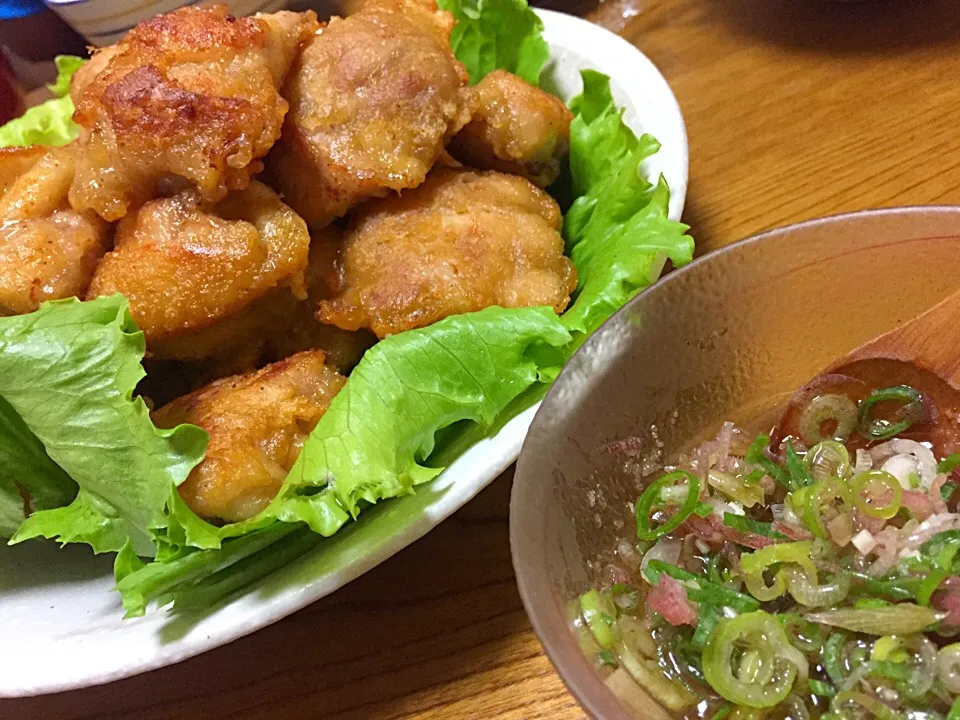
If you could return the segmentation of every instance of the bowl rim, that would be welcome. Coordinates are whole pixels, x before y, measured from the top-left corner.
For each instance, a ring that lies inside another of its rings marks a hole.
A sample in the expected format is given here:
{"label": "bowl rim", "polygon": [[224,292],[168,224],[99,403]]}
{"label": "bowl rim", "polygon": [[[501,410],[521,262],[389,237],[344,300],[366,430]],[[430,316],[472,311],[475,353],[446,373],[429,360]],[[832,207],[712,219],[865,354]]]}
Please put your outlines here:
{"label": "bowl rim", "polygon": [[[654,284],[638,293],[589,337],[570,359],[543,399],[524,442],[516,466],[510,498],[509,517],[511,556],[519,593],[525,611],[544,652],[568,690],[591,717],[607,720],[631,720],[631,716],[595,672],[593,666],[582,652],[562,653],[566,647],[575,645],[576,641],[566,620],[559,624],[549,617],[545,603],[538,605],[533,600],[536,589],[549,586],[550,582],[545,563],[533,562],[541,545],[526,540],[530,535],[522,530],[520,505],[529,507],[536,488],[525,480],[526,451],[530,439],[536,432],[541,409],[549,406],[551,397],[558,392],[565,374],[578,357],[589,354],[603,336],[603,327],[614,322],[661,287],[679,280],[720,256],[802,230],[885,216],[914,216],[918,218],[947,215],[960,215],[960,205],[914,205],[864,209],[827,215],[765,230],[715,249],[696,258],[690,263],[667,274]],[[554,603],[554,609],[563,613],[562,603]]]}

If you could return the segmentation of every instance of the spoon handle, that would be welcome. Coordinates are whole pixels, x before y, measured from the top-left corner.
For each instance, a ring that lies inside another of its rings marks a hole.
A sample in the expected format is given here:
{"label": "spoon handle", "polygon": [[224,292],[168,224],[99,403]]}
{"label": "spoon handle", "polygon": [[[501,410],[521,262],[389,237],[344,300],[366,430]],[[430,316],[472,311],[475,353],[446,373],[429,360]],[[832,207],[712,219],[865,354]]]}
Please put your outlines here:
{"label": "spoon handle", "polygon": [[938,375],[956,388],[960,389],[960,291],[957,291],[920,316],[860,347],[841,362],[845,365],[854,361],[881,357],[909,362]]}

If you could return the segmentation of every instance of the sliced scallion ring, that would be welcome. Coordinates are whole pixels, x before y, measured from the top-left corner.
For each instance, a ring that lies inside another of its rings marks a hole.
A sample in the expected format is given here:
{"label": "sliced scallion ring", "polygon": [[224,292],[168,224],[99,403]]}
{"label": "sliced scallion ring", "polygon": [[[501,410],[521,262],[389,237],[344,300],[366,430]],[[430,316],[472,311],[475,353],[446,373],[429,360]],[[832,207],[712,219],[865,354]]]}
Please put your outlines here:
{"label": "sliced scallion ring", "polygon": [[809,488],[804,497],[803,520],[809,530],[816,536],[822,539],[826,539],[828,535],[822,516],[823,507],[834,501],[838,501],[849,506],[851,502],[851,493],[846,481],[836,478],[830,478],[818,482]]}
{"label": "sliced scallion ring", "polygon": [[[815,397],[804,410],[799,419],[798,430],[801,437],[808,447],[827,439],[846,440],[857,427],[858,413],[856,403],[846,396],[837,394],[827,394]],[[823,431],[824,425],[830,422],[834,423],[834,429],[825,435]]]}
{"label": "sliced scallion ring", "polygon": [[809,450],[804,458],[804,462],[810,475],[817,481],[824,480],[830,477],[844,478],[850,473],[850,459],[849,452],[843,444],[834,440],[825,440],[815,445]]}
{"label": "sliced scallion ring", "polygon": [[850,489],[854,505],[862,512],[871,517],[886,519],[892,518],[900,510],[902,498],[902,489],[898,480],[891,474],[881,470],[871,470],[857,475],[850,481]]}
{"label": "sliced scallion ring", "polygon": [[774,707],[788,696],[800,671],[788,657],[792,648],[782,626],[774,616],[762,611],[755,611],[722,621],[711,635],[703,651],[702,660],[704,675],[712,688],[728,701],[754,708]]}
{"label": "sliced scallion ring", "polygon": [[[636,506],[636,514],[637,538],[644,541],[653,541],[679,527],[696,509],[699,502],[700,488],[699,479],[693,474],[684,470],[677,470],[663,476],[651,483],[638,499]],[[678,511],[662,524],[656,527],[651,526],[651,512],[661,501],[661,494],[664,489],[676,486],[678,482],[686,479],[688,489],[684,502]]]}
{"label": "sliced scallion ring", "polygon": [[[887,440],[904,432],[924,416],[924,401],[920,392],[908,385],[901,385],[875,390],[860,404],[858,425],[860,434],[871,440]],[[872,417],[873,409],[878,402],[898,401],[902,406],[895,412],[899,421],[894,421]]]}

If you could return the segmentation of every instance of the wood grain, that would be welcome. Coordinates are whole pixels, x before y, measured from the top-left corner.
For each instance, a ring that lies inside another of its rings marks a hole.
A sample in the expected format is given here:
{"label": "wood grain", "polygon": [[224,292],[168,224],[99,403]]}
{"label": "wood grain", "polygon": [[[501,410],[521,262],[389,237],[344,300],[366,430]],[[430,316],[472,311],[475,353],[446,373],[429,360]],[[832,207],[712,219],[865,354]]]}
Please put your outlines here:
{"label": "wood grain", "polygon": [[[588,0],[565,4],[619,31],[651,57],[672,84],[688,123],[691,159],[686,221],[691,224],[701,253],[764,229],[817,216],[867,207],[960,202],[960,150],[956,119],[960,110],[960,4],[952,0],[874,0],[857,4],[798,0],[612,0],[597,7]],[[2,718],[336,718],[566,719],[584,717],[545,658],[520,605],[510,562],[507,516],[511,474],[506,474],[436,531],[338,593],[258,633],[179,665],[102,687],[47,697],[2,702]]]}

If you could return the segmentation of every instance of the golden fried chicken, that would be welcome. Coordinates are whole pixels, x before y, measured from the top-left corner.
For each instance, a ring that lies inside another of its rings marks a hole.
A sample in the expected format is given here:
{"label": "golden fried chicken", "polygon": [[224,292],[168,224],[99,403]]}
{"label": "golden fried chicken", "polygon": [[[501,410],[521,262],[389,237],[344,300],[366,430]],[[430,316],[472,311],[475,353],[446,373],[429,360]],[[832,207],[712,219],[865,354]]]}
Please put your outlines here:
{"label": "golden fried chicken", "polygon": [[328,364],[340,370],[349,370],[360,360],[364,352],[376,342],[376,337],[367,329],[352,331],[319,322],[315,313],[319,302],[334,296],[338,282],[335,262],[342,244],[340,233],[335,227],[331,226],[313,234],[306,280],[308,291],[308,299],[288,308],[277,307],[276,318],[265,334],[268,338],[268,358],[281,358],[306,349],[322,349],[325,353]]}
{"label": "golden fried chicken", "polygon": [[250,518],[264,508],[275,496],[288,472],[299,455],[305,441],[346,379],[325,365],[323,351],[306,351],[249,374],[222,379],[173,401],[152,414],[153,420],[160,428],[171,428],[182,423],[192,423],[204,429],[211,436],[205,457],[178,488],[181,497],[194,512],[207,519],[234,522]]}
{"label": "golden fried chicken", "polygon": [[561,215],[555,200],[523,178],[500,173],[437,168],[418,189],[372,204],[354,215],[339,261],[339,295],[319,303],[319,319],[345,329],[370,328],[381,337],[430,324],[450,315],[480,310],[488,306],[520,307],[549,305],[561,313],[577,283],[574,265],[563,255],[564,243],[559,233]]}
{"label": "golden fried chicken", "polygon": [[458,160],[469,166],[524,176],[539,187],[546,187],[556,180],[560,172],[561,164],[569,149],[569,131],[573,116],[561,100],[504,70],[495,70],[467,92],[466,108],[472,119],[453,139],[447,150]]}
{"label": "golden fried chicken", "polygon": [[443,151],[445,143],[467,119],[460,111],[460,89],[468,77],[448,45],[453,16],[437,10],[434,0],[371,0],[360,11],[344,19],[334,18],[325,29],[311,40],[295,63],[283,92],[292,105],[280,141],[269,159],[276,186],[295,210],[314,228],[322,227],[361,201],[419,185]]}
{"label": "golden fried chicken", "polygon": [[304,350],[319,349],[324,351],[328,365],[338,370],[349,370],[358,362],[365,351],[377,341],[368,330],[352,332],[319,322],[315,315],[318,302],[332,295],[331,283],[335,281],[334,261],[341,242],[339,233],[333,225],[313,235],[304,282],[307,298],[297,297],[286,288],[274,288],[238,313],[205,328],[184,334],[160,343],[160,351],[165,357],[202,363],[201,374],[207,381],[226,376],[250,371]]}
{"label": "golden fried chicken", "polygon": [[182,188],[194,188],[205,202],[219,202],[231,189],[242,189],[262,166],[260,161],[279,136],[288,105],[278,91],[300,45],[319,28],[315,14],[286,12],[242,18],[230,17],[224,4],[207,7],[186,7],[135,26],[119,44],[100,50],[74,79],[70,93],[76,105],[75,120],[83,127],[76,176],[70,190],[70,204],[79,209],[92,209],[109,221],[116,220],[144,202]]}
{"label": "golden fried chicken", "polygon": [[74,173],[74,159],[72,148],[5,148],[0,151],[0,286],[0,315],[31,313],[44,301],[84,295],[90,283],[97,263],[110,246],[109,226],[94,214],[73,211],[67,203],[67,191]]}
{"label": "golden fried chicken", "polygon": [[88,293],[89,298],[121,292],[130,300],[130,313],[146,336],[149,349],[156,355],[171,357],[192,356],[188,342],[184,348],[184,337],[235,316],[273,288],[282,287],[304,299],[303,274],[307,266],[310,240],[305,223],[270,188],[254,181],[246,189],[232,193],[208,212],[191,192],[147,203],[137,212],[124,218],[117,227],[114,250],[101,260]]}

